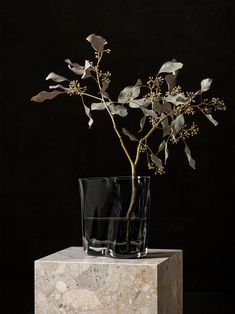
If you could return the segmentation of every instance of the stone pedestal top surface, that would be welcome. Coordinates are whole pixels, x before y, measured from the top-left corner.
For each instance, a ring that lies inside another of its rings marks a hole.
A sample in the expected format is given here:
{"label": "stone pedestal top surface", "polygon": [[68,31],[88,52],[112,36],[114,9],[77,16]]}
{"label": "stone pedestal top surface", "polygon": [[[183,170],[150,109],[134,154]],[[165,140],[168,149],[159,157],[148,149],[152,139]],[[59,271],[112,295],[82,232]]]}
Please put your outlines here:
{"label": "stone pedestal top surface", "polygon": [[161,263],[165,261],[175,254],[181,254],[182,250],[155,249],[148,249],[148,253],[144,258],[123,259],[101,256],[95,256],[87,255],[84,251],[82,247],[69,247],[69,248],[62,250],[42,258],[35,261],[38,262],[50,262],[83,263],[107,264],[115,264],[120,265],[118,264],[141,265],[154,265],[156,266]]}

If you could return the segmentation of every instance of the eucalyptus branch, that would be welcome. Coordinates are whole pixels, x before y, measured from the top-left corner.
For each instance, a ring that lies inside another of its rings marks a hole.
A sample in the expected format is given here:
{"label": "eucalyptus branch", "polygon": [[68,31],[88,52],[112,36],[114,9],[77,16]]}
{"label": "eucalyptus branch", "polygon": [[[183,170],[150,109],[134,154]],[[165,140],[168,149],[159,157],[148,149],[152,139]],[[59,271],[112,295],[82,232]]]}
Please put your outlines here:
{"label": "eucalyptus branch", "polygon": [[[61,94],[77,95],[81,97],[85,113],[88,118],[88,126],[91,127],[93,123],[93,118],[91,114],[93,110],[106,110],[111,120],[113,129],[119,140],[121,147],[130,163],[132,178],[136,177],[136,169],[139,162],[141,153],[151,135],[157,130],[159,135],[162,139],[158,151],[164,149],[165,155],[165,163],[169,153],[168,146],[168,142],[178,143],[179,139],[184,139],[197,134],[199,129],[194,122],[191,127],[187,127],[187,116],[194,114],[195,109],[200,110],[207,119],[216,126],[218,123],[212,116],[212,112],[226,109],[224,102],[215,97],[210,100],[203,98],[204,93],[209,90],[212,82],[210,78],[203,79],[200,83],[200,89],[195,92],[183,92],[181,87],[176,85],[176,80],[179,70],[183,67],[182,63],[175,60],[165,62],[160,68],[156,75],[149,78],[147,82],[142,83],[139,78],[135,85],[126,87],[120,92],[117,100],[112,100],[109,96],[106,91],[109,86],[111,73],[109,71],[103,72],[100,68],[101,61],[104,55],[110,52],[110,49],[104,49],[107,42],[103,37],[92,34],[86,38],[95,52],[95,56],[96,62],[85,60],[84,66],[74,63],[69,59],[65,60],[70,70],[83,79],[92,78],[97,85],[100,96],[89,92],[87,86],[81,86],[79,80],[70,80],[53,72],[48,75],[46,79],[57,83],[49,87],[51,91],[43,91],[32,97],[32,100],[39,102],[52,99]],[[121,133],[116,124],[114,116],[118,115],[123,118],[132,113],[129,108],[138,109],[142,114],[139,122],[140,128],[137,136],[123,128]],[[122,133],[129,138],[136,145],[135,158],[131,157],[123,138]],[[155,164],[156,170],[163,168],[161,160],[154,154],[152,149],[148,146],[151,151],[151,160]],[[190,151],[185,141],[185,151],[190,166],[194,168],[194,163],[192,160]],[[86,105],[83,97],[87,97],[97,102]],[[133,196],[135,194],[134,179],[133,181]],[[132,206],[130,207],[127,214],[130,215]],[[140,138],[139,133],[143,134],[145,131],[145,135]],[[142,92],[147,89],[147,94]]]}
{"label": "eucalyptus branch", "polygon": [[[186,142],[186,139],[197,134],[199,129],[194,121],[191,126],[187,126],[187,115],[194,115],[195,109],[199,109],[210,122],[217,126],[218,122],[212,117],[212,111],[225,110],[226,107],[223,101],[213,97],[212,100],[203,99],[202,95],[210,88],[212,81],[210,78],[203,79],[200,83],[200,89],[195,92],[183,92],[181,87],[176,85],[176,80],[179,70],[183,67],[182,63],[175,60],[165,62],[154,77],[149,77],[148,81],[143,83],[139,78],[135,85],[128,86],[121,90],[117,100],[112,100],[106,91],[109,86],[111,73],[100,70],[100,64],[104,54],[109,53],[111,49],[104,49],[107,42],[103,37],[92,34],[86,38],[94,50],[96,62],[85,60],[84,67],[78,64],[73,62],[69,59],[64,59],[68,67],[75,75],[80,76],[82,81],[91,77],[98,88],[98,95],[94,95],[89,91],[87,86],[81,85],[79,80],[70,80],[65,77],[52,72],[46,77],[46,80],[51,80],[57,84],[49,86],[50,91],[43,91],[32,97],[33,101],[40,102],[53,99],[59,95],[64,94],[80,96],[84,111],[88,119],[88,126],[90,129],[93,123],[92,110],[106,110],[112,122],[112,126],[131,167],[131,196],[125,218],[126,224],[126,251],[129,252],[131,243],[130,236],[130,226],[133,212],[137,198],[137,178],[136,169],[139,162],[141,153],[146,151],[147,157],[147,162],[149,169],[155,169],[155,173],[163,174],[169,152],[168,143],[176,144],[182,139],[185,146],[184,150],[190,166],[195,170],[195,160],[191,157],[191,152]],[[138,121],[140,128],[136,136],[129,131],[122,127],[122,133],[117,127],[114,116],[117,115],[123,118],[131,114],[130,108],[137,110],[141,113],[141,117]],[[149,144],[148,139],[157,130],[161,141],[155,155]],[[123,139],[122,134],[136,145],[135,158],[132,158]],[[86,105],[84,97],[87,97],[96,102]],[[159,158],[160,152],[164,152],[164,162]],[[143,92],[143,88],[146,92],[147,87],[147,94]],[[140,137],[139,133],[144,134]]]}

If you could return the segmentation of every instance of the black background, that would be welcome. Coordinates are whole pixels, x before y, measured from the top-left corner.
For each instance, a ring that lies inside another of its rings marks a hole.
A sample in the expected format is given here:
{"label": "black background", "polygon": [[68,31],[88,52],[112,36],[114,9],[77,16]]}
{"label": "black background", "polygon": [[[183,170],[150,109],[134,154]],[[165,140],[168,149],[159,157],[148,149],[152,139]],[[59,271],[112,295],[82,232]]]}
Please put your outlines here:
{"label": "black background", "polygon": [[[213,116],[220,122],[216,128],[201,116],[198,122],[201,133],[190,141],[191,151],[197,162],[195,172],[188,165],[181,146],[173,147],[165,176],[152,176],[152,203],[150,239],[149,247],[158,248],[181,248],[184,252],[184,290],[185,314],[219,314],[233,313],[234,263],[234,136],[234,45],[233,30],[234,10],[233,1],[225,0],[188,1],[184,0],[144,1],[43,1],[6,1],[1,4],[1,136],[1,277],[2,313],[33,313],[33,261],[68,246],[81,246],[80,207],[76,177],[129,175],[129,166],[112,131],[109,117],[100,112],[94,113],[95,121],[91,131],[87,130],[87,119],[78,98],[63,96],[42,104],[31,102],[31,97],[48,86],[44,79],[51,71],[67,76],[72,75],[62,60],[68,57],[80,63],[93,54],[85,38],[93,32],[106,38],[113,52],[105,58],[104,66],[112,72],[112,85],[109,93],[116,97],[121,89],[136,82],[137,78],[146,79],[157,72],[162,63],[173,58],[184,63],[184,67],[179,76],[181,84],[187,90],[197,90],[202,78],[210,77],[214,79],[210,94],[224,99],[228,108],[225,113],[219,112]],[[141,166],[139,174],[148,174],[147,169]]]}

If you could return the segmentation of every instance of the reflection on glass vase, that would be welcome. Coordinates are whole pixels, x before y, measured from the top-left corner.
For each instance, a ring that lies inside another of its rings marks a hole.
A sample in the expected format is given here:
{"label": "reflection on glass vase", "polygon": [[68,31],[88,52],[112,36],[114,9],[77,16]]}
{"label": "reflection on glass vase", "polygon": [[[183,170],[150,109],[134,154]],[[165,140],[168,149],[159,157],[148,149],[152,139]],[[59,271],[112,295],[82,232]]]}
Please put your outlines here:
{"label": "reflection on glass vase", "polygon": [[106,177],[80,178],[79,183],[81,202],[83,242],[84,251],[90,255],[104,255],[119,258],[138,258],[147,255],[147,245],[149,221],[150,203],[150,177],[144,176],[139,176],[134,178],[128,177]]}

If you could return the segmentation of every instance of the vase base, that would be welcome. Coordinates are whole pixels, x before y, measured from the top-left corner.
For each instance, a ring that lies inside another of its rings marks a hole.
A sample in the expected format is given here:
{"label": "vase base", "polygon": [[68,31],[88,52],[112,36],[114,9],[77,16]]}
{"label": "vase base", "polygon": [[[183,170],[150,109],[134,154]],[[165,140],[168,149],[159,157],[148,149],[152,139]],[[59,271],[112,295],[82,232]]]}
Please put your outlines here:
{"label": "vase base", "polygon": [[83,247],[86,254],[93,256],[105,256],[115,258],[124,259],[141,258],[147,255],[147,248],[139,245],[135,245],[132,243],[130,250],[127,250],[126,245],[126,243],[125,243],[121,245],[117,245],[115,246],[113,242],[107,241],[108,242],[110,247],[98,244],[97,243],[95,244],[91,242],[93,241],[88,241],[84,236],[83,238]]}
{"label": "vase base", "polygon": [[147,255],[147,247],[144,251],[138,252],[137,251],[131,252],[122,252],[124,253],[115,252],[115,251],[111,249],[107,249],[105,250],[105,254],[106,256],[115,258],[124,259],[141,258]]}

